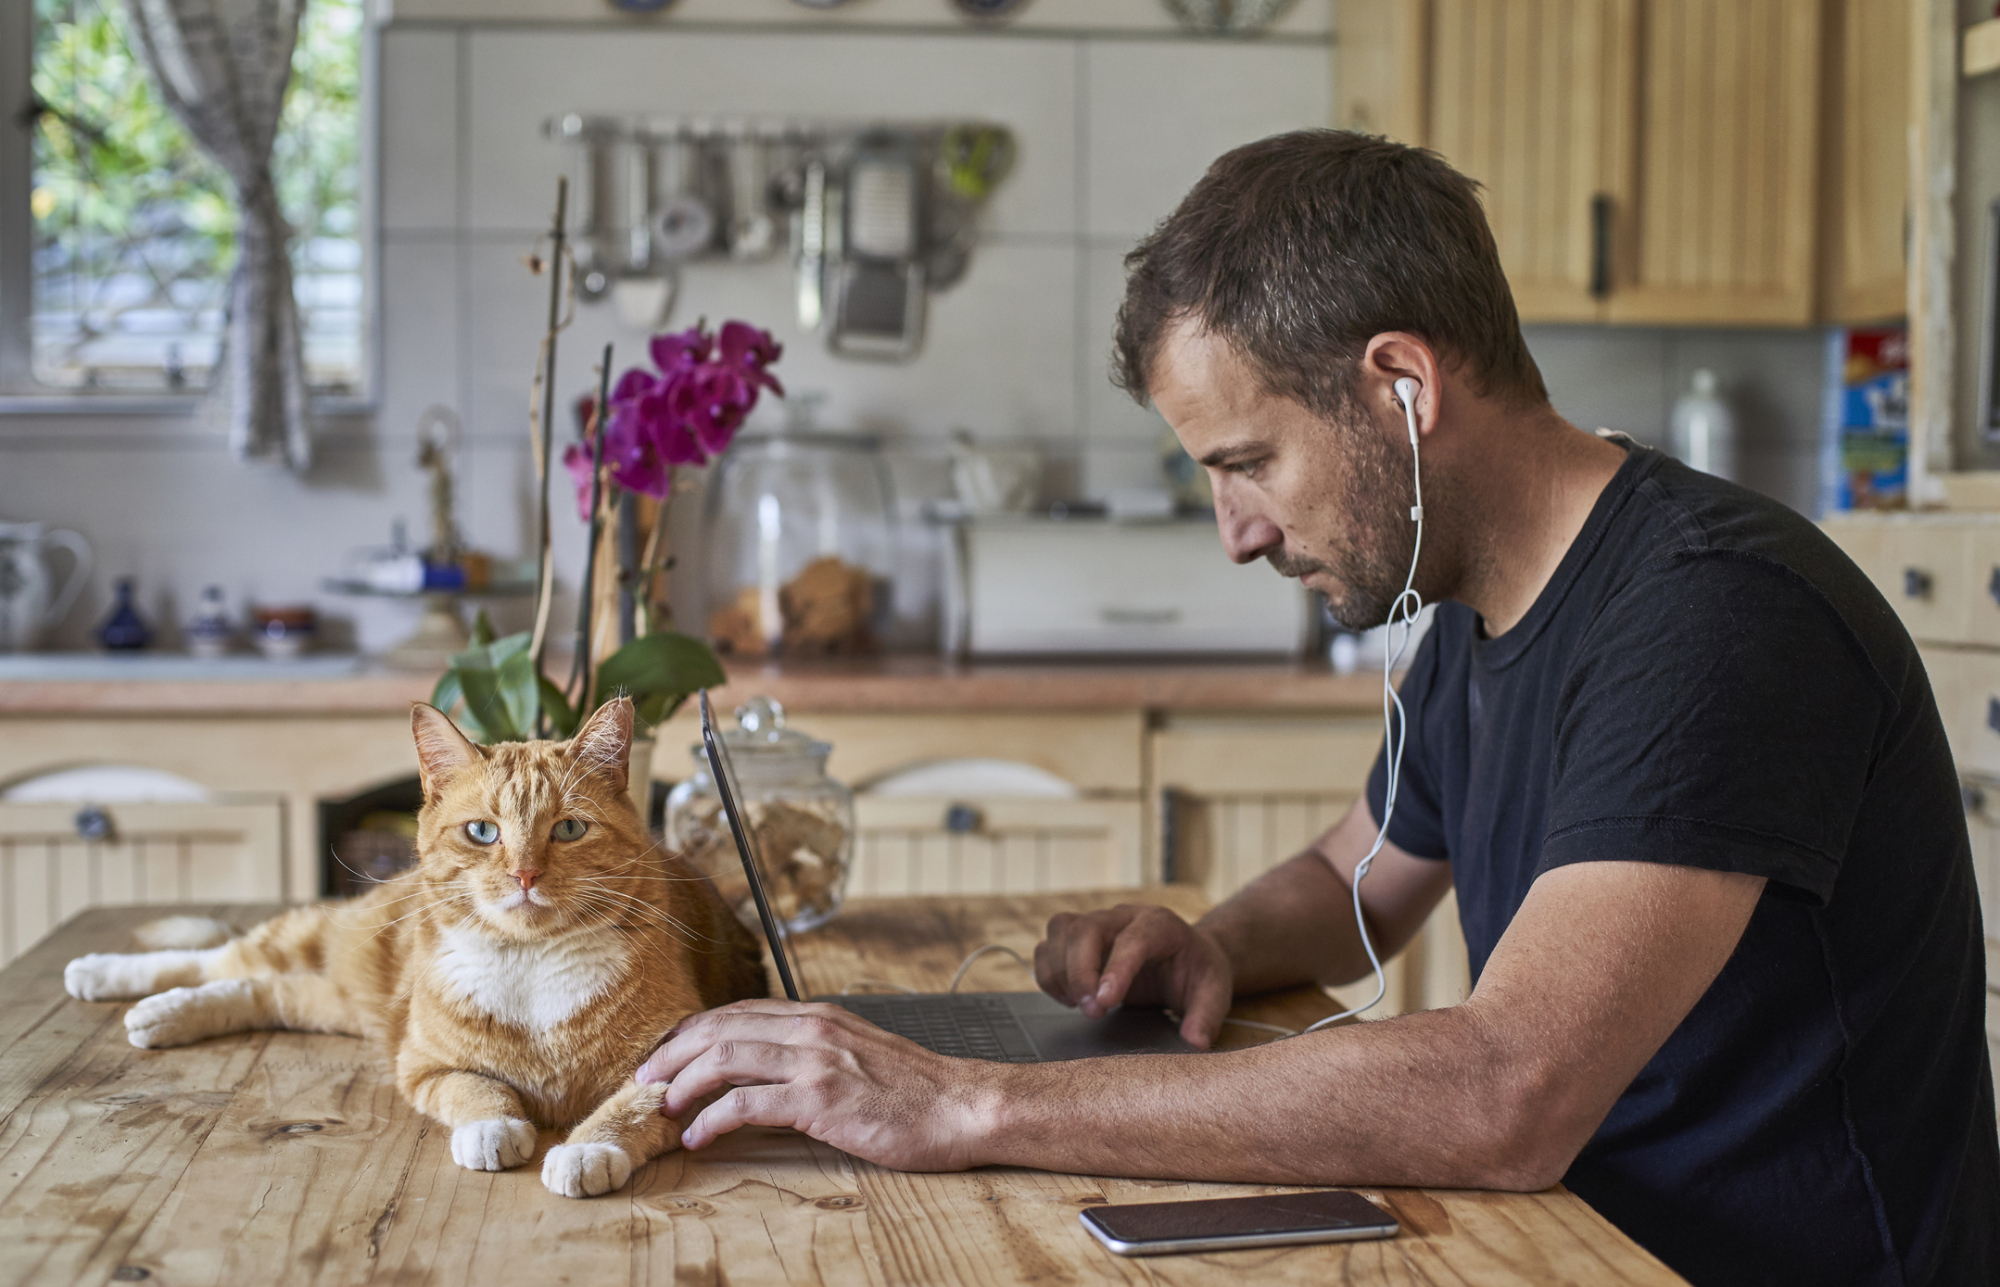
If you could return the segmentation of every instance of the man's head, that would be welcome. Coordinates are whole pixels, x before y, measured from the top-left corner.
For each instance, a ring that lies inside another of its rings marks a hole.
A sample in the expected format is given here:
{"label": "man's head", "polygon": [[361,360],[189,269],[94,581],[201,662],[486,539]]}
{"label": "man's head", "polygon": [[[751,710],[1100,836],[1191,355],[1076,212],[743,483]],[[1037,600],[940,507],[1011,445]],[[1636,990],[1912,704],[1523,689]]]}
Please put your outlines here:
{"label": "man's head", "polygon": [[[1410,449],[1393,381],[1417,378],[1420,428],[1430,434],[1448,392],[1492,406],[1543,407],[1547,393],[1521,336],[1515,308],[1472,182],[1431,153],[1347,132],[1301,131],[1247,145],[1220,157],[1170,217],[1127,258],[1128,286],[1117,329],[1118,382],[1142,402],[1151,399],[1214,479],[1223,540],[1238,561],[1261,557],[1327,594],[1336,618],[1357,627],[1381,622],[1408,569],[1412,543]],[[1427,530],[1444,508],[1449,478],[1427,473]]]}

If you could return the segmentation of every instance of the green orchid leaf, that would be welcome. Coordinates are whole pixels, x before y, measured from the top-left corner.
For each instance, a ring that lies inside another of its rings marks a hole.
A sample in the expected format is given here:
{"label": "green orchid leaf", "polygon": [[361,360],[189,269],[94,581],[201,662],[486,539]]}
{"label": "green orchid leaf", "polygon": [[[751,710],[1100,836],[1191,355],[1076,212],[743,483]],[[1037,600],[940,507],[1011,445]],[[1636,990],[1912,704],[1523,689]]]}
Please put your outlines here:
{"label": "green orchid leaf", "polygon": [[478,739],[485,743],[525,740],[518,726],[514,724],[498,671],[490,668],[465,668],[460,671],[461,683],[465,696],[466,711],[487,735]]}
{"label": "green orchid leaf", "polygon": [[484,646],[492,644],[496,637],[488,612],[483,608],[477,612],[472,632],[472,640],[475,645]]}
{"label": "green orchid leaf", "polygon": [[455,670],[447,670],[439,679],[430,698],[430,704],[440,711],[450,715],[452,708],[461,701],[462,692],[458,675]]}
{"label": "green orchid leaf", "polygon": [[509,723],[519,736],[508,740],[526,740],[533,737],[540,706],[539,675],[532,659],[524,648],[499,661],[494,671]]}
{"label": "green orchid leaf", "polygon": [[577,713],[572,709],[561,689],[545,676],[537,675],[543,713],[548,717],[558,739],[566,739],[573,736],[581,721]]}
{"label": "green orchid leaf", "polygon": [[662,712],[678,706],[687,696],[703,688],[719,686],[727,677],[706,642],[678,632],[661,632],[634,639],[606,658],[596,673],[592,709],[620,693],[633,698],[635,705],[659,702]]}

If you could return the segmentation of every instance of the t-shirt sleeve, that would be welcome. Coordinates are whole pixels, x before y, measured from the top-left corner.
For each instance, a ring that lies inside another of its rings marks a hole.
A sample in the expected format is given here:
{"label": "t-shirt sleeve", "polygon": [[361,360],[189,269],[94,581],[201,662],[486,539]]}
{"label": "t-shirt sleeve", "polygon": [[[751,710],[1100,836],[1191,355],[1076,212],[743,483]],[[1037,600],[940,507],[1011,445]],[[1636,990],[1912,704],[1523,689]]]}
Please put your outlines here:
{"label": "t-shirt sleeve", "polygon": [[[1424,753],[1434,742],[1424,731],[1426,723],[1440,719],[1440,635],[1447,629],[1442,606],[1431,629],[1426,632],[1397,690],[1410,726],[1400,770],[1395,809],[1388,828],[1388,840],[1404,852],[1421,859],[1446,860],[1449,856],[1435,762]],[[1380,824],[1384,814],[1391,747],[1386,738],[1371,771],[1366,796],[1372,817]]]}
{"label": "t-shirt sleeve", "polygon": [[1762,560],[1728,553],[1678,554],[1663,576],[1642,576],[1605,606],[1557,695],[1547,830],[1537,872],[1585,860],[1637,860],[1765,876],[1775,891],[1821,906],[1828,902],[1894,698],[1831,605],[1793,572]]}

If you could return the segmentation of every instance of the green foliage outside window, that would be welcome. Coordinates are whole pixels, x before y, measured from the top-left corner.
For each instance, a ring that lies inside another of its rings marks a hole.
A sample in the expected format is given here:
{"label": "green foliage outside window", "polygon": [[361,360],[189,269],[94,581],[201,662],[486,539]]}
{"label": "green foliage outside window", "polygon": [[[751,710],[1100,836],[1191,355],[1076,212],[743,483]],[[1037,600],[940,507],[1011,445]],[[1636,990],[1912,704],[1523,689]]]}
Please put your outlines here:
{"label": "green foliage outside window", "polygon": [[[38,380],[54,385],[139,388],[200,387],[214,358],[235,250],[234,185],[201,152],[161,101],[135,50],[119,0],[36,0],[33,90],[42,108],[33,144],[35,369]],[[282,206],[295,234],[292,251],[309,376],[317,388],[351,389],[360,379],[362,318],[359,199],[361,0],[311,0],[305,8],[274,163]]]}

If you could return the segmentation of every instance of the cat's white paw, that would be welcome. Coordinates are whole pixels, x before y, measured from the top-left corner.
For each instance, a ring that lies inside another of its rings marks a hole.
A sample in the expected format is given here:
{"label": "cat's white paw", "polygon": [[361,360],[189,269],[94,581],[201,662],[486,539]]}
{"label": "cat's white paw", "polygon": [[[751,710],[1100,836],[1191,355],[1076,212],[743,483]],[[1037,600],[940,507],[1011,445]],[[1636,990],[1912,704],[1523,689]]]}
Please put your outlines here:
{"label": "cat's white paw", "polygon": [[173,986],[191,986],[200,982],[204,965],[220,954],[220,948],[203,951],[174,950],[129,954],[94,953],[71,960],[64,969],[65,988],[72,996],[85,1000],[111,1000],[144,997]]}
{"label": "cat's white paw", "polygon": [[543,1185],[556,1194],[575,1198],[596,1196],[619,1189],[629,1180],[633,1167],[631,1156],[617,1144],[591,1143],[557,1145],[545,1157],[542,1175]]}
{"label": "cat's white paw", "polygon": [[518,1119],[503,1118],[474,1121],[454,1128],[451,1139],[452,1158],[458,1165],[470,1169],[492,1171],[508,1169],[521,1165],[531,1158],[537,1144],[537,1133],[532,1123]]}
{"label": "cat's white paw", "polygon": [[123,999],[144,996],[153,990],[151,986],[154,970],[139,957],[129,954],[94,953],[71,960],[64,969],[64,985],[69,994],[79,999],[91,1001]]}
{"label": "cat's white paw", "polygon": [[258,1027],[261,1016],[250,979],[216,981],[196,987],[180,987],[142,999],[124,1017],[130,1043],[138,1048],[155,1049],[184,1045],[211,1037]]}

